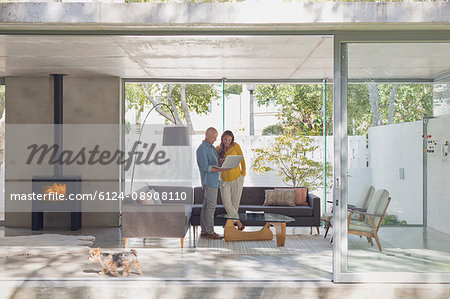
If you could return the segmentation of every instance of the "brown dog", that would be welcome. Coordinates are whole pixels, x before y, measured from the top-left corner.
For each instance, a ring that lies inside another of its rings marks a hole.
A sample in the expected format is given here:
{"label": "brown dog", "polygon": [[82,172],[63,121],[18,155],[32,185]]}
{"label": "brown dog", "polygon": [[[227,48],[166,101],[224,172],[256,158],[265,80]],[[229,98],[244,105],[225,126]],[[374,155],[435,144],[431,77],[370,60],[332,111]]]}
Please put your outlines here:
{"label": "brown dog", "polygon": [[128,276],[131,272],[131,268],[133,267],[139,271],[139,274],[142,274],[142,269],[137,259],[137,252],[133,249],[129,252],[125,252],[112,254],[108,253],[102,253],[100,249],[96,248],[90,250],[90,254],[88,258],[90,262],[99,262],[103,266],[103,270],[98,274],[105,275],[109,270],[112,275],[116,276],[120,276],[116,269],[123,266],[123,276]]}

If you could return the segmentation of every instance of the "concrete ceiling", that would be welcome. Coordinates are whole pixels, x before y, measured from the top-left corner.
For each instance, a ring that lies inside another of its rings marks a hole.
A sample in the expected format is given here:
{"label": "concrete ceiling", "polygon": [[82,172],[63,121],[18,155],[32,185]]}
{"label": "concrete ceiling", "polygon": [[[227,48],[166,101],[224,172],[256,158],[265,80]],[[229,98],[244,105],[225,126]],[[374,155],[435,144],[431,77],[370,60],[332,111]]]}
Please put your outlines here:
{"label": "concrete ceiling", "polygon": [[[82,36],[75,35],[59,36],[34,36],[5,35],[0,37],[0,76],[39,76],[54,73],[63,73],[74,76],[90,76],[109,75],[130,78],[205,79],[217,80],[222,78],[249,80],[276,80],[333,79],[333,39],[329,36],[292,36],[288,35],[270,36]],[[349,44],[349,78],[385,78],[389,79],[402,78],[434,79],[450,72],[450,44],[419,43],[403,44],[392,43],[388,44]]]}
{"label": "concrete ceiling", "polygon": [[332,38],[320,36],[0,36],[0,76],[39,75],[47,75],[51,73],[65,73],[71,75],[111,75],[119,77],[209,79],[231,78],[236,79],[313,79],[332,78],[333,71]]}
{"label": "concrete ceiling", "polygon": [[445,76],[450,75],[450,43],[374,43],[366,44],[350,44],[348,48],[349,66],[349,78],[358,79],[362,78],[377,79],[393,79],[397,78],[412,79],[418,78],[423,79],[438,79]]}

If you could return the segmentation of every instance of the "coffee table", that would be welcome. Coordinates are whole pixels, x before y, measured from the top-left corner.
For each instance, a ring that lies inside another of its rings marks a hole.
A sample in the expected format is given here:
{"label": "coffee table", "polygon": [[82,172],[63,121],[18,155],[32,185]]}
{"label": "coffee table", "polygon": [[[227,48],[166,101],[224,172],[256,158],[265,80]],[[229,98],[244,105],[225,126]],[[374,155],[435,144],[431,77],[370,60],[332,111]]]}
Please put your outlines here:
{"label": "coffee table", "polygon": [[[281,247],[285,245],[286,231],[286,223],[295,221],[295,219],[291,217],[279,214],[267,213],[259,215],[255,215],[243,213],[240,213],[238,217],[232,217],[227,214],[222,214],[215,216],[219,218],[226,219],[224,234],[225,241],[229,242],[232,241],[242,241],[265,240],[273,240],[273,234],[269,227],[274,225],[276,232],[277,246]],[[250,221],[255,222],[260,222],[265,225],[261,230],[251,232],[241,231],[236,228],[232,222],[239,219],[242,222]]]}

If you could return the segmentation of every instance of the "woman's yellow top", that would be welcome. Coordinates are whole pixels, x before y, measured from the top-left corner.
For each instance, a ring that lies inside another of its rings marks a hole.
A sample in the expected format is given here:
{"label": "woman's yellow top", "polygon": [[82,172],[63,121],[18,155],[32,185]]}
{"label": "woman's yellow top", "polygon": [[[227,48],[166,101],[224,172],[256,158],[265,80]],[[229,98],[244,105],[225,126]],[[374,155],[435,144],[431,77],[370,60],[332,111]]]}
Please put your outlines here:
{"label": "woman's yellow top", "polygon": [[[222,172],[221,171],[220,178],[223,181],[233,181],[239,178],[241,175],[244,176],[246,175],[246,170],[245,159],[243,158],[240,163],[239,167],[237,168]],[[225,158],[229,155],[242,155],[243,157],[243,153],[240,146],[235,141],[234,143],[225,154],[223,158]],[[221,146],[217,146],[216,149],[218,152]]]}

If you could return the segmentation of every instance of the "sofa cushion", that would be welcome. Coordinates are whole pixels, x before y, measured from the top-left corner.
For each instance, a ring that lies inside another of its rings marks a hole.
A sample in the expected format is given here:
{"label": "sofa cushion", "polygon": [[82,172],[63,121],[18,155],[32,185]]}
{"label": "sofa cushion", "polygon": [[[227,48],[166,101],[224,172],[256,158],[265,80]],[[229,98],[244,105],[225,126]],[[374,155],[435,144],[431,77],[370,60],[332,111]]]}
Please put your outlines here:
{"label": "sofa cushion", "polygon": [[277,190],[294,190],[296,191],[295,200],[295,205],[297,206],[301,205],[304,206],[308,205],[307,198],[308,192],[308,188],[306,187],[295,187],[291,188],[287,187],[278,187],[274,189]]}
{"label": "sofa cushion", "polygon": [[[240,205],[263,205],[265,198],[265,190],[270,190],[275,189],[272,187],[250,187],[244,187],[242,193]],[[199,186],[194,188],[194,204],[203,204],[203,190],[201,186]],[[221,196],[219,189],[217,201],[217,204],[222,204]]]}
{"label": "sofa cushion", "polygon": [[265,206],[271,206],[275,205],[280,206],[291,206],[291,207],[295,206],[295,201],[296,191],[292,189],[286,190],[280,190],[274,189],[276,190],[265,190],[265,200],[263,204]]}

